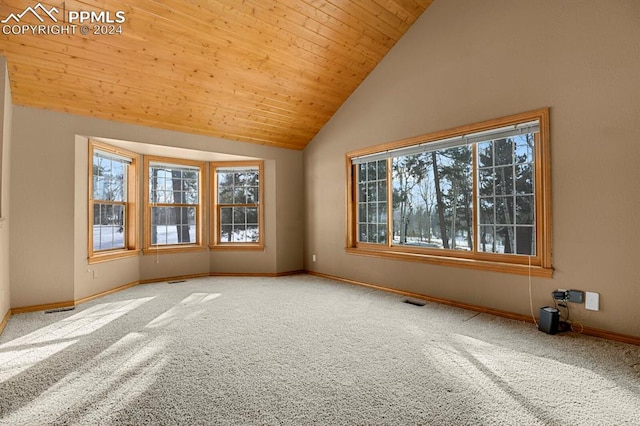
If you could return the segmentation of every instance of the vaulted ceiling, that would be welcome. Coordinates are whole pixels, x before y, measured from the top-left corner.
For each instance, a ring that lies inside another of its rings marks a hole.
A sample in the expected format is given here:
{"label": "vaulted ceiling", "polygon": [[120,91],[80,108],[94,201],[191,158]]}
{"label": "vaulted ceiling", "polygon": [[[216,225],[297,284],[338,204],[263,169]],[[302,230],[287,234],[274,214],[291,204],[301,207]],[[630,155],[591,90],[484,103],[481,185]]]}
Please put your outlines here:
{"label": "vaulted ceiling", "polygon": [[[13,104],[47,109],[279,147],[303,149],[307,144],[429,5],[433,0],[144,0],[47,1],[3,0],[0,4],[0,53],[8,59]],[[88,19],[80,23],[80,15]]]}

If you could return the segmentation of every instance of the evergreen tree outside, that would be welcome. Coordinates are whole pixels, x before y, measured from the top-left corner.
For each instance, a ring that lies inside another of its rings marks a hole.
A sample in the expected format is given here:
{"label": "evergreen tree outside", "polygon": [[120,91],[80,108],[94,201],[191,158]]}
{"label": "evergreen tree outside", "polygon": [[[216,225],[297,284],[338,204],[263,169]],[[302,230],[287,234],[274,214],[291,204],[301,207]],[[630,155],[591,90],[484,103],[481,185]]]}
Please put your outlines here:
{"label": "evergreen tree outside", "polygon": [[[464,145],[421,153],[391,158],[392,210],[392,244],[469,251],[475,250],[475,234],[479,238],[478,251],[511,254],[535,254],[535,242],[534,133],[476,143],[476,160],[473,145]],[[376,164],[384,161],[359,164],[358,201],[359,241],[385,243],[375,239],[375,209],[377,198],[375,184],[365,178],[370,175],[377,179]],[[474,165],[477,173],[477,205],[474,205]],[[474,228],[474,211],[478,209],[478,226]],[[369,223],[363,222],[361,218],[369,218]]]}
{"label": "evergreen tree outside", "polygon": [[530,255],[535,254],[535,221],[534,154],[534,138],[532,133],[519,136],[478,143],[478,162],[479,166],[478,177],[480,216],[479,222],[480,234],[480,250],[487,252]]}
{"label": "evergreen tree outside", "polygon": [[259,242],[259,190],[260,178],[258,168],[223,168],[216,171],[218,184],[217,193],[217,202],[219,206],[220,223],[219,238],[220,242],[235,242],[246,243]]}
{"label": "evergreen tree outside", "polygon": [[[394,158],[392,164],[394,223],[394,244],[464,250],[473,249],[473,176],[471,164],[472,150],[468,145],[420,154]],[[464,243],[458,243],[458,237],[463,239]]]}

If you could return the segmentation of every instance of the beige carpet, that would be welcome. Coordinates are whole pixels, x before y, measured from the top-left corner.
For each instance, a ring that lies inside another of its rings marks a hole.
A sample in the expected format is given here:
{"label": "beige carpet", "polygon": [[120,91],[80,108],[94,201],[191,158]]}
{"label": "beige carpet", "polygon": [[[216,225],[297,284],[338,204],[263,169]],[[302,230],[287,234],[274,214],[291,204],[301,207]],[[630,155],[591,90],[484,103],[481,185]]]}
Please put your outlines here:
{"label": "beige carpet", "polygon": [[640,424],[640,347],[574,334],[552,336],[539,332],[533,325],[435,304],[418,307],[403,302],[403,297],[305,275],[280,278],[203,278],[175,284],[166,283],[143,285],[80,305],[74,311],[46,314],[39,312],[12,316],[0,340],[0,425],[87,424],[91,425],[250,424],[287,425],[381,424],[484,425],[599,425]]}

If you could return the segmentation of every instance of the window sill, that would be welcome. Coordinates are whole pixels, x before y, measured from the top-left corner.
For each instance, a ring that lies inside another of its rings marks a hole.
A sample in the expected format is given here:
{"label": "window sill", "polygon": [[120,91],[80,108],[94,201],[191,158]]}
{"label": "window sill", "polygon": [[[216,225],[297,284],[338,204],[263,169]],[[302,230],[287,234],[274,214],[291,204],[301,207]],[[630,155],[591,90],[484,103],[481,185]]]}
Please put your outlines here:
{"label": "window sill", "polygon": [[515,264],[482,260],[444,256],[438,256],[422,253],[404,252],[382,249],[375,249],[356,247],[346,247],[347,254],[416,262],[428,263],[437,265],[457,267],[512,274],[523,275],[529,275],[537,277],[552,278],[553,272],[553,268],[547,268],[534,265],[530,266],[527,264]]}
{"label": "window sill", "polygon": [[147,248],[143,250],[143,255],[169,254],[178,253],[193,252],[198,252],[207,250],[203,245],[182,245],[184,246],[176,245],[167,246]]}
{"label": "window sill", "polygon": [[265,246],[261,244],[241,243],[229,243],[227,244],[210,245],[209,248],[212,250],[218,250],[239,251],[265,251]]}
{"label": "window sill", "polygon": [[122,251],[104,252],[106,253],[94,254],[92,257],[88,258],[88,263],[92,264],[110,261],[125,258],[131,257],[138,256],[140,252],[139,250],[120,250]]}

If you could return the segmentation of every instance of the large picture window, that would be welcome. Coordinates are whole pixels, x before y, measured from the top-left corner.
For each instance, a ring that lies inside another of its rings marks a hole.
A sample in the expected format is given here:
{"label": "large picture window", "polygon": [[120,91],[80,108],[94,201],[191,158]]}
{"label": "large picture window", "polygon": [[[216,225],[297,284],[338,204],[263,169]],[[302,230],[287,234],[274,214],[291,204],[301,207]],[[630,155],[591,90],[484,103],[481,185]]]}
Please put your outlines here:
{"label": "large picture window", "polygon": [[137,188],[137,154],[94,141],[90,141],[89,204],[89,261],[95,261],[106,260],[111,258],[137,254],[137,212],[136,208]]}
{"label": "large picture window", "polygon": [[145,191],[146,195],[145,232],[145,250],[198,248],[202,248],[202,220],[201,201],[202,197],[201,180],[204,173],[204,163],[187,160],[172,159],[156,157],[145,157]]}
{"label": "large picture window", "polygon": [[349,192],[347,250],[352,253],[391,257],[517,273],[530,273],[542,276],[551,276],[550,199],[548,129],[548,110],[544,109],[401,141],[348,154],[348,180]]}
{"label": "large picture window", "polygon": [[264,238],[262,230],[263,214],[262,200],[263,196],[262,162],[236,162],[232,163],[218,163],[212,164],[211,180],[213,221],[216,225],[212,227],[211,248],[243,249],[262,249],[264,245]]}

